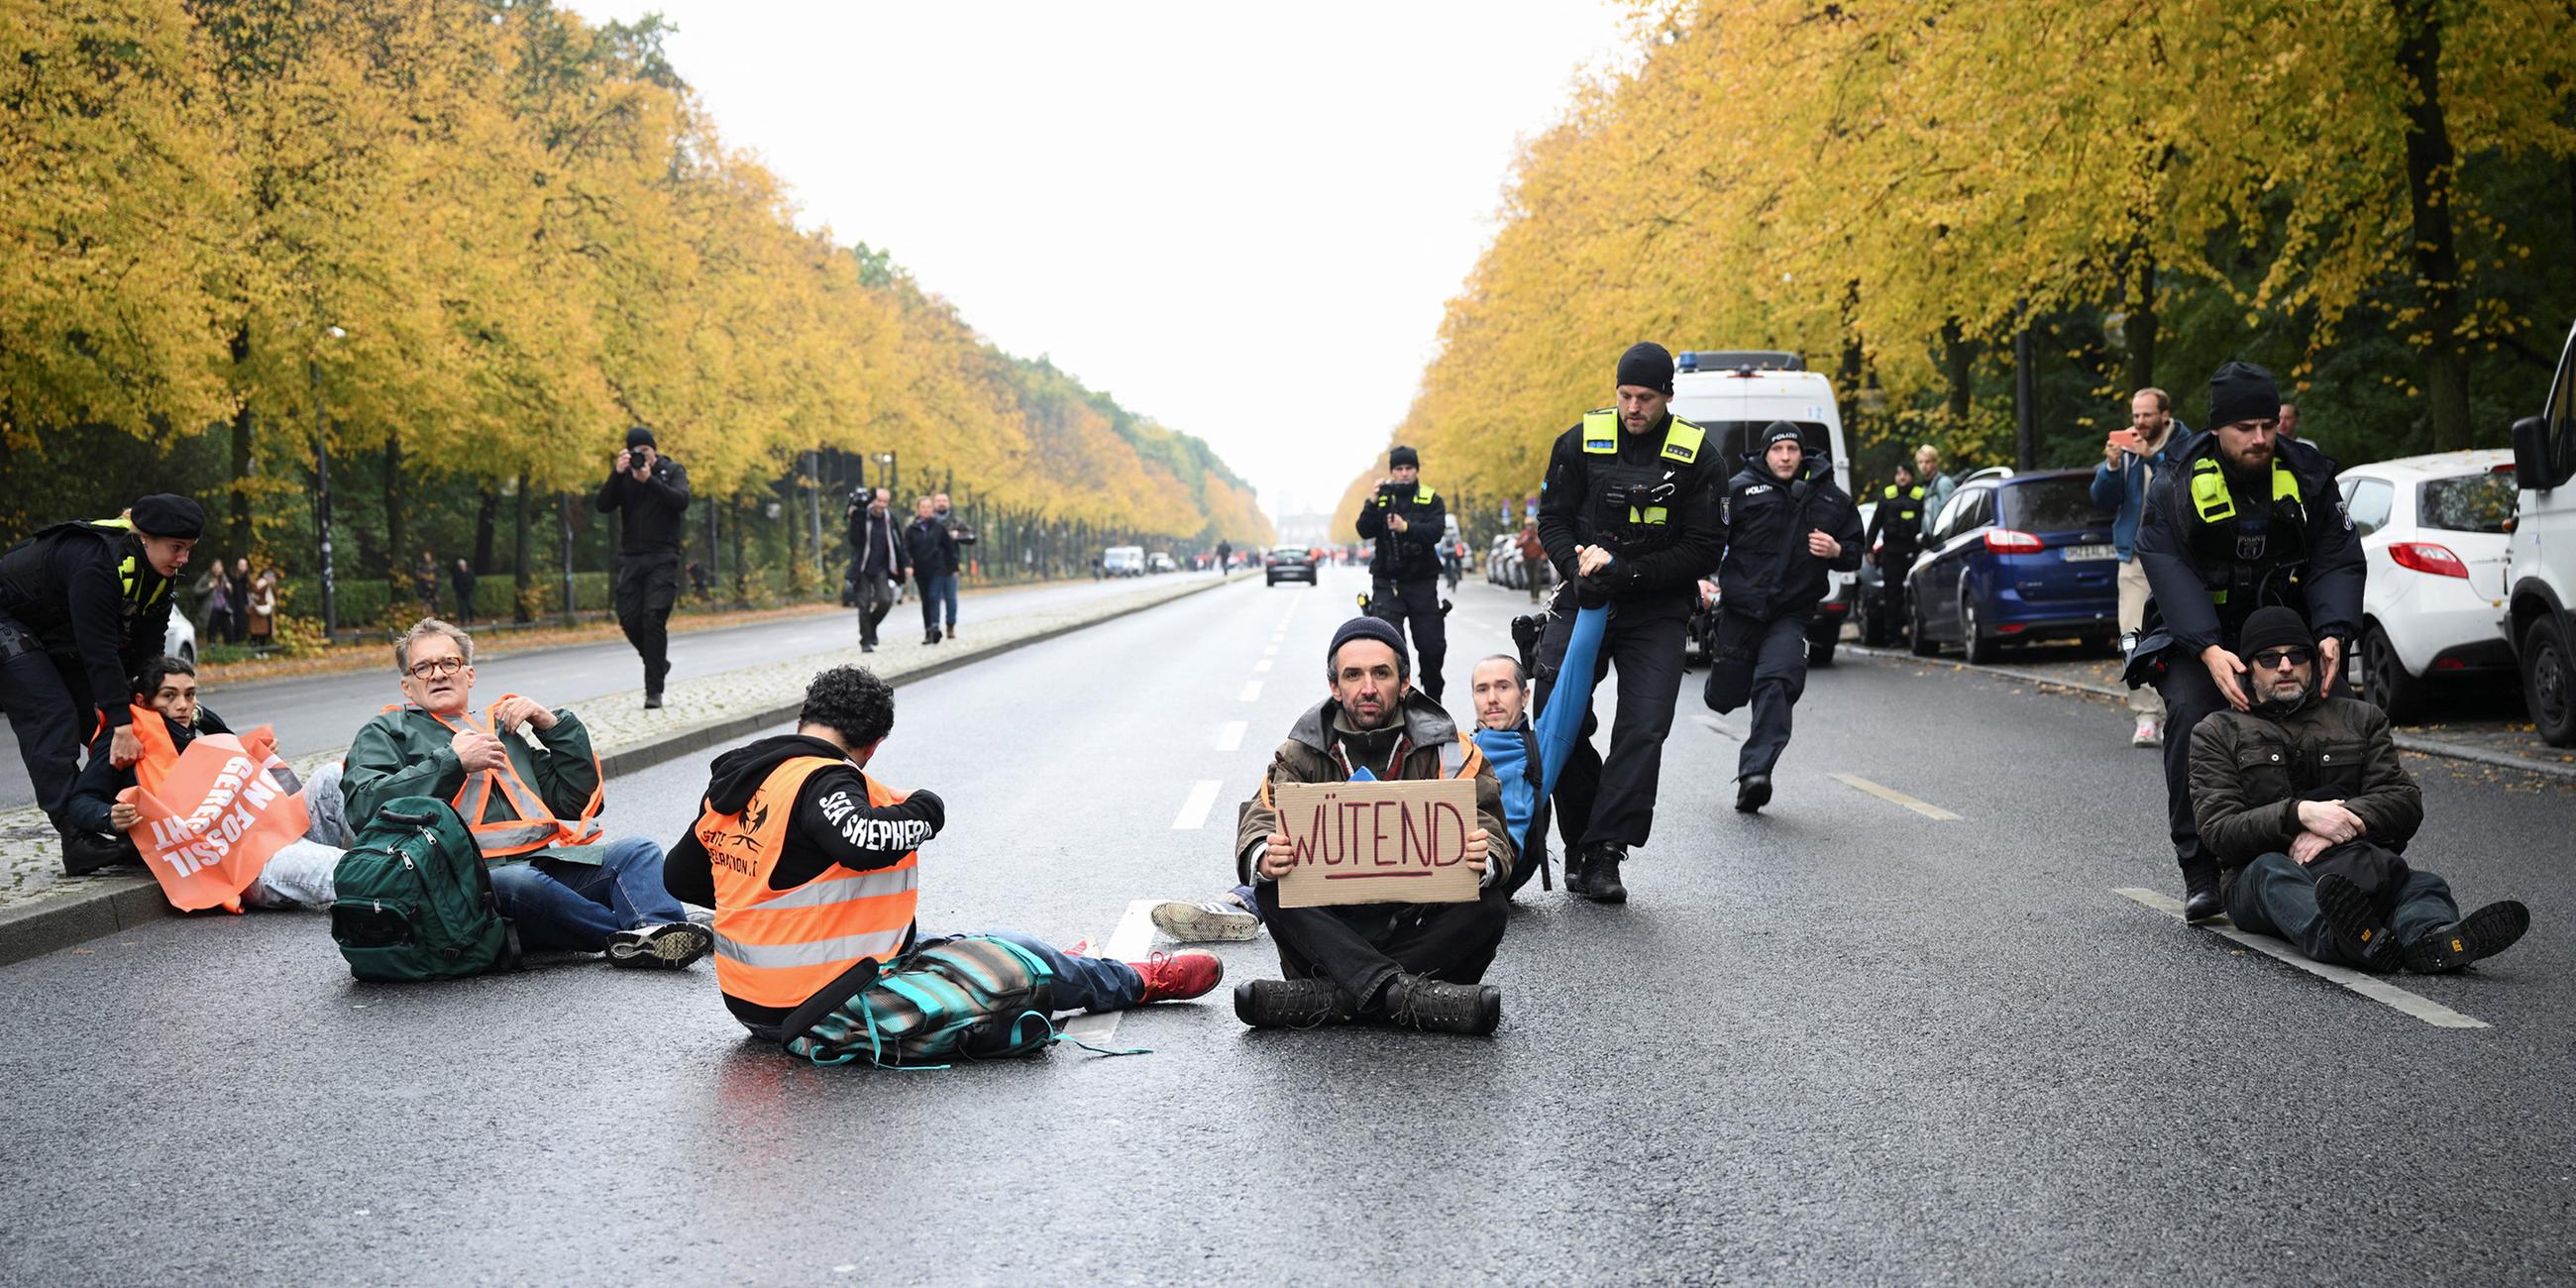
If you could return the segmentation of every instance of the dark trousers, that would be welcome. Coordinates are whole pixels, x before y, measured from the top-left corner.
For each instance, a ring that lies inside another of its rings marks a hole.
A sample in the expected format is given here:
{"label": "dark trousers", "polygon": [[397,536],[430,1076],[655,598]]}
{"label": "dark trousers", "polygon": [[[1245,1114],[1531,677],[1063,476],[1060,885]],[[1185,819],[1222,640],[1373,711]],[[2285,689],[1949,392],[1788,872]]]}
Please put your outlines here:
{"label": "dark trousers", "polygon": [[1504,935],[1508,914],[1508,891],[1489,885],[1475,902],[1443,904],[1374,904],[1308,908],[1281,908],[1276,883],[1264,881],[1255,886],[1261,914],[1277,945],[1284,975],[1289,978],[1328,977],[1364,1011],[1374,1009],[1383,991],[1399,972],[1464,984],[1480,983]]}
{"label": "dark trousers", "polygon": [[[1593,684],[1614,669],[1617,675],[1617,710],[1606,761],[1590,744],[1598,720],[1587,712],[1577,744],[1560,776],[1553,800],[1570,854],[1585,844],[1644,845],[1649,838],[1658,786],[1662,746],[1670,730],[1683,673],[1687,628],[1684,617],[1672,613],[1632,619],[1612,607]],[[1557,611],[1551,613],[1537,652],[1541,670],[1550,673],[1562,663],[1574,621],[1571,592],[1560,591]],[[1538,683],[1534,713],[1544,711],[1555,687],[1552,679]]]}
{"label": "dark trousers", "polygon": [[1374,583],[1370,612],[1403,630],[1409,620],[1416,686],[1437,704],[1445,691],[1442,671],[1446,650],[1445,621],[1440,608],[1437,575],[1413,581]]}
{"label": "dark trousers", "polygon": [[1883,549],[1880,553],[1881,586],[1869,609],[1876,613],[1882,638],[1891,639],[1909,626],[1906,610],[1906,580],[1919,552],[1912,550],[1896,551]]}
{"label": "dark trousers", "polygon": [[66,808],[78,774],[80,750],[94,710],[85,670],[60,662],[46,651],[44,642],[9,617],[0,616],[0,711],[5,713],[16,736],[35,800],[59,830],[68,826]]}
{"label": "dark trousers", "polygon": [[1793,704],[1802,696],[1807,668],[1809,620],[1794,615],[1763,624],[1755,651],[1755,667],[1750,699],[1750,729],[1740,751],[1738,777],[1771,773],[1791,737]]}
{"label": "dark trousers", "polygon": [[[953,588],[956,574],[917,574],[915,581],[920,597],[925,636],[939,628],[943,599],[953,603]],[[954,607],[948,610],[948,624],[954,626]]]}
{"label": "dark trousers", "polygon": [[677,595],[680,558],[676,552],[652,554],[621,554],[617,561],[614,584],[614,601],[621,627],[644,664],[646,693],[658,696],[662,692],[669,667],[667,655],[667,622]]}
{"label": "dark trousers", "polygon": [[[2314,961],[2355,968],[2363,965],[2343,954],[2317,904],[2314,874],[2283,853],[2265,853],[2231,878],[2226,887],[2225,904],[2229,917],[2240,929],[2285,939]],[[2410,944],[2439,927],[2459,919],[2458,908],[2443,877],[2415,869],[2400,887],[2389,925],[2397,944]]]}
{"label": "dark trousers", "polygon": [[[2162,746],[2168,801],[2169,833],[2187,889],[2216,881],[2218,866],[2201,845],[2189,795],[2189,755],[2192,730],[2202,718],[2228,706],[2201,660],[2176,647],[2166,652],[2164,673],[2155,682],[2166,708]],[[2348,665],[2329,692],[2337,696],[2351,696]],[[2251,672],[2239,677],[2241,685],[2250,680]]]}
{"label": "dark trousers", "polygon": [[878,628],[893,606],[894,584],[890,576],[882,572],[858,572],[857,576],[857,605],[861,642],[872,647],[879,642]]}

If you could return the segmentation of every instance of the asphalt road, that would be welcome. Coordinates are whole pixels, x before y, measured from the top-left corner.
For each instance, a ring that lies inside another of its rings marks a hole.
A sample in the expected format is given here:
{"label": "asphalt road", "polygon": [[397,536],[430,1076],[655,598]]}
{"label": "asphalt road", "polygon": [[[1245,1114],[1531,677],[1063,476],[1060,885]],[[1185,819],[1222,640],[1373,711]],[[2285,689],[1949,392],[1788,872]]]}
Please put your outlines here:
{"label": "asphalt road", "polygon": [[[207,704],[241,729],[272,723],[287,755],[344,746],[363,723],[400,698],[388,649],[383,669],[216,686],[207,691]],[[546,694],[549,701],[570,702],[642,686],[642,668],[633,647],[620,638],[598,643],[518,651],[499,635],[494,649],[477,665],[478,683],[490,692],[516,691]],[[680,680],[850,645],[857,638],[854,614],[845,612],[673,635],[669,643],[674,678]],[[995,590],[961,598],[961,625],[971,632],[977,620],[1062,606],[1086,598],[1133,588],[1130,583],[1084,581]],[[12,732],[0,717],[0,810],[24,807],[35,803]],[[890,638],[901,638],[908,627],[917,633],[918,601],[909,597],[883,624]]]}
{"label": "asphalt road", "polygon": [[[2472,975],[2395,982],[2493,1027],[2442,1029],[2135,904],[2115,887],[2175,888],[2153,754],[2130,750],[2118,708],[1891,660],[1853,659],[1813,677],[1769,813],[1731,812],[1734,740],[1684,693],[1654,844],[1630,864],[1631,905],[1604,910],[1530,887],[1490,978],[1506,990],[1505,1026],[1485,1041],[1371,1030],[1255,1034],[1237,1025],[1223,996],[1127,1014],[1114,1039],[1155,1053],[1112,1060],[1065,1047],[1033,1061],[909,1075],[806,1067],[741,1036],[704,965],[676,977],[567,958],[518,975],[412,988],[353,984],[314,914],[175,920],[0,970],[5,1282],[1281,1282],[2563,1283],[2576,1276],[2568,851],[2576,794],[2514,775],[2419,761],[2431,823],[2410,857],[2449,876],[2465,898],[2524,897],[2540,919],[2527,943]],[[1232,813],[1296,712],[1322,695],[1316,667],[1360,580],[1335,569],[1317,590],[1247,584],[1188,599],[906,687],[877,772],[947,797],[952,829],[924,853],[923,925],[1106,937],[1133,898],[1213,893],[1228,880]],[[613,782],[609,828],[675,837],[694,813],[703,764],[688,760]],[[1456,684],[1519,601],[1474,584],[1459,597]],[[1942,822],[1826,777],[1846,772],[1962,816]],[[1267,940],[1223,948],[1234,979],[1276,971]],[[1203,823],[1186,809],[1201,780],[1219,783]]]}

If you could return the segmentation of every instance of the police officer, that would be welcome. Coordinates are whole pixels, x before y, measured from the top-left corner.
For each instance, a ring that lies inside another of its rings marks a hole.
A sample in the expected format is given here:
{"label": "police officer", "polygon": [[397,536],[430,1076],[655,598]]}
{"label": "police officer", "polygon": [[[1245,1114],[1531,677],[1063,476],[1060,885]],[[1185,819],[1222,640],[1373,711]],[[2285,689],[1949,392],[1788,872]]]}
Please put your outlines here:
{"label": "police officer", "polygon": [[1740,749],[1736,810],[1756,812],[1772,798],[1771,773],[1790,738],[1793,706],[1802,693],[1807,667],[1807,638],[1817,604],[1831,592],[1828,570],[1857,570],[1866,546],[1855,503],[1833,483],[1829,460],[1809,453],[1797,424],[1774,421],[1762,434],[1760,453],[1729,481],[1719,517],[1725,533],[1711,667],[1730,659],[1750,663],[1750,730]]}
{"label": "police officer", "polygon": [[1446,640],[1438,583],[1442,570],[1440,547],[1446,530],[1446,504],[1432,488],[1420,484],[1419,454],[1409,446],[1397,446],[1388,454],[1392,478],[1381,481],[1375,493],[1362,507],[1356,524],[1359,535],[1375,542],[1370,613],[1403,629],[1409,619],[1419,687],[1434,703],[1441,701]]}
{"label": "police officer", "polygon": [[1893,481],[1882,488],[1861,544],[1880,571],[1880,591],[1871,609],[1878,620],[1870,634],[1873,640],[1893,639],[1904,620],[1906,578],[1919,554],[1927,489],[1914,481],[1910,468],[1902,462],[1895,467]]}
{"label": "police officer", "polygon": [[2188,794],[2188,758],[2193,726],[2219,707],[2250,708],[2237,636],[2257,608],[2279,604],[2299,612],[2318,639],[2319,689],[2349,695],[2341,667],[2361,621],[2365,555],[2337,501],[2330,462],[2306,443],[2277,441],[2278,393],[2271,374],[2252,364],[2228,362],[2210,378],[2207,429],[2179,445],[2150,488],[2135,551],[2151,591],[2125,676],[2131,687],[2153,682],[2167,706],[2164,746],[2170,833],[2185,882],[2187,919],[2203,920],[2222,911],[2217,863],[2200,842]]}
{"label": "police officer", "polygon": [[88,835],[69,822],[68,803],[77,774],[79,748],[95,727],[108,733],[91,754],[107,754],[119,769],[139,760],[143,747],[130,727],[135,675],[163,652],[174,584],[205,524],[201,506],[186,497],[158,493],[142,497],[118,519],[67,522],[46,527],[0,556],[0,704],[16,734],[35,798],[64,837],[65,871],[77,875],[123,858],[115,838]]}
{"label": "police officer", "polygon": [[667,621],[677,597],[684,534],[683,517],[692,496],[686,471],[678,462],[659,454],[653,431],[639,424],[627,432],[625,449],[615,456],[611,472],[594,499],[600,512],[622,511],[624,516],[613,586],[613,598],[621,627],[643,662],[645,709],[661,708],[668,663]]}
{"label": "police officer", "polygon": [[1539,641],[1537,708],[1543,714],[1571,634],[1576,606],[1606,605],[1609,613],[1595,683],[1609,668],[1617,671],[1617,711],[1606,762],[1589,743],[1596,723],[1589,714],[1554,795],[1562,834],[1568,840],[1567,889],[1598,903],[1623,903],[1628,895],[1619,872],[1628,850],[1649,840],[1664,740],[1669,732],[1683,670],[1688,617],[1697,603],[1697,580],[1717,565],[1722,539],[1714,484],[1721,475],[1702,429],[1668,413],[1675,364],[1668,350],[1643,342],[1628,349],[1616,365],[1616,406],[1590,412],[1553,443],[1542,489],[1537,532],[1561,580]]}

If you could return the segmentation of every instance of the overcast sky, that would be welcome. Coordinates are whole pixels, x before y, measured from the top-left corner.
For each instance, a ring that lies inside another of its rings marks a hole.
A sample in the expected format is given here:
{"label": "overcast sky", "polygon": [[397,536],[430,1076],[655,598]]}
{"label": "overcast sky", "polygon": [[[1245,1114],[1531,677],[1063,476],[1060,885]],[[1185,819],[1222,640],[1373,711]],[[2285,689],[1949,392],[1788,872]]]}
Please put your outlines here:
{"label": "overcast sky", "polygon": [[1621,7],[1601,0],[1311,2],[1276,8],[1224,3],[827,3],[798,0],[568,0],[601,21],[659,10],[680,29],[667,45],[678,71],[700,92],[730,145],[753,150],[795,190],[805,223],[884,248],[995,344],[1020,355],[1042,355],[1132,409],[1209,440],[1275,511],[1328,505],[1403,417],[1435,342],[1443,308],[1490,239],[1516,143],[1557,121],[1578,75],[1621,56]]}

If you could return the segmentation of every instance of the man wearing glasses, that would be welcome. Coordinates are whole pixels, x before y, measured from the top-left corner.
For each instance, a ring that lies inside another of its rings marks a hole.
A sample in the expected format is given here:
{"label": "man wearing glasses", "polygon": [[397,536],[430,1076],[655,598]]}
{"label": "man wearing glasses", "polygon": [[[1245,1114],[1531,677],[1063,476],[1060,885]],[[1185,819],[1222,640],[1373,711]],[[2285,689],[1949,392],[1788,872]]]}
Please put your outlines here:
{"label": "man wearing glasses", "polygon": [[2165,704],[2164,753],[2170,834],[2185,883],[2185,917],[2197,922],[2222,911],[2218,864],[2201,840],[2189,797],[2192,732],[2202,718],[2221,709],[2248,710],[2240,632],[2257,609],[2273,605],[2294,609],[2317,635],[2317,690],[2349,696],[2342,666],[2348,642],[2359,632],[2365,566],[2363,552],[2337,502],[2328,462],[2307,443],[2276,443],[2278,388],[2269,373],[2251,364],[2230,361],[2210,378],[2207,430],[2172,448],[2171,463],[2155,475],[2142,518],[2135,554],[2151,593],[2125,673],[2131,688],[2153,683]]}
{"label": "man wearing glasses", "polygon": [[404,702],[390,707],[359,730],[347,755],[342,783],[352,827],[363,828],[387,802],[410,795],[450,801],[473,833],[486,861],[501,914],[515,921],[524,948],[536,951],[606,952],[615,965],[683,967],[712,949],[713,937],[664,889],[663,850],[647,837],[604,839],[594,819],[603,801],[601,769],[578,716],[511,693],[479,713],[472,705],[473,670],[471,637],[446,621],[428,617],[404,633],[394,647]]}
{"label": "man wearing glasses", "polygon": [[2384,712],[2358,699],[2323,695],[2314,687],[2321,650],[2294,611],[2268,606],[2251,615],[2241,631],[2248,711],[2216,711],[2194,729],[2190,751],[2191,795],[2202,841],[2221,867],[2226,911],[2239,928],[2286,939],[2317,961],[2377,972],[2403,967],[2422,974],[2452,971],[2511,947],[2529,928],[2527,908],[2514,900],[2490,904],[2463,918],[2443,878],[2410,866],[2400,854],[2422,822],[2421,791],[2402,766]]}

